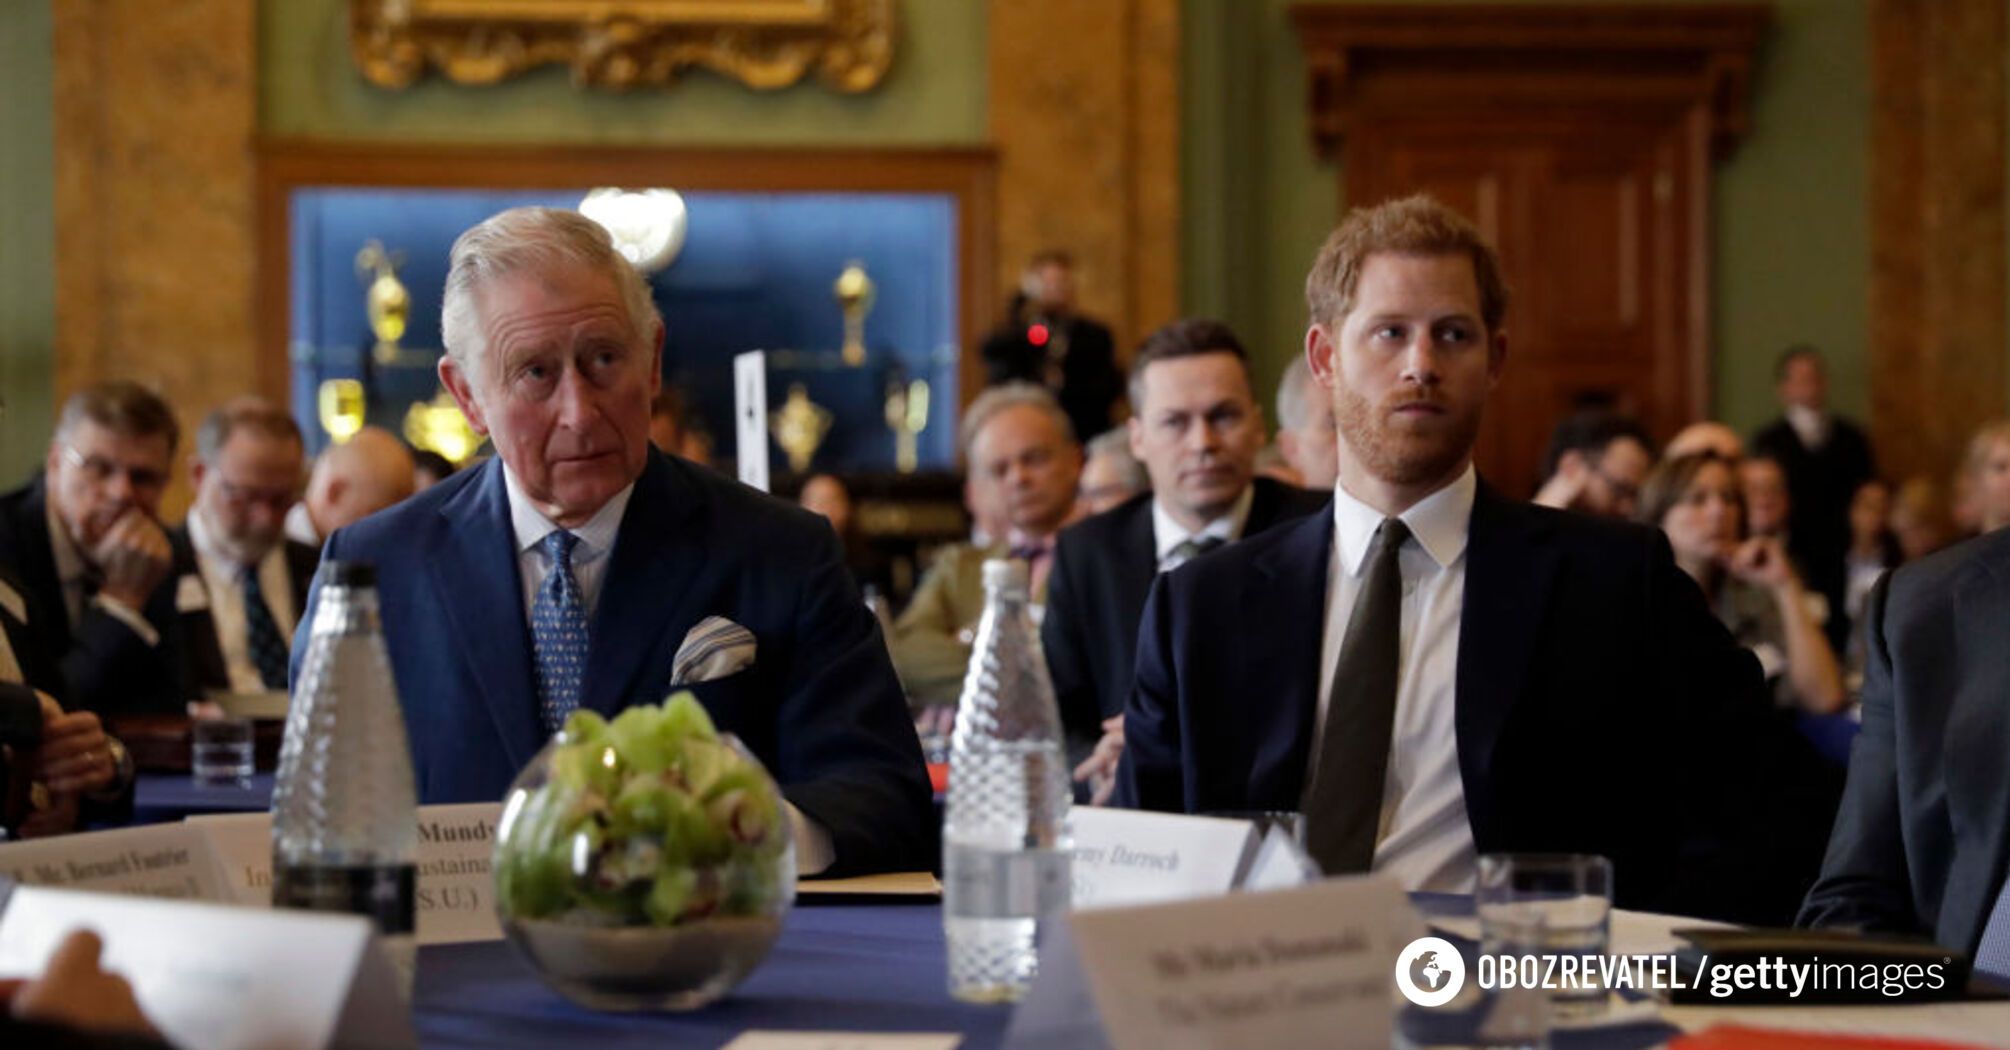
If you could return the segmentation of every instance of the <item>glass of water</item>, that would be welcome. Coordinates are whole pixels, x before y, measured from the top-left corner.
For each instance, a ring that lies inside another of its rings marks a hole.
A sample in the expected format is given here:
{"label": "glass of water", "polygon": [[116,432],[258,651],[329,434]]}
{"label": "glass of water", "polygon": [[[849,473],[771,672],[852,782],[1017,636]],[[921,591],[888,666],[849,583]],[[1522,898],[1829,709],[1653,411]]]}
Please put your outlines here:
{"label": "glass of water", "polygon": [[249,718],[227,717],[194,721],[191,726],[191,770],[196,780],[207,783],[232,784],[248,782],[255,772],[253,723]]}
{"label": "glass of water", "polygon": [[[1484,954],[1534,960],[1561,983],[1548,993],[1557,1018],[1580,1018],[1600,1014],[1607,1006],[1607,991],[1596,978],[1598,958],[1606,954],[1609,947],[1612,875],[1610,862],[1601,856],[1568,854],[1483,855],[1479,860],[1476,900]],[[1576,956],[1580,965],[1570,968],[1561,964],[1564,956]],[[1547,961],[1550,956],[1560,960],[1553,968]]]}

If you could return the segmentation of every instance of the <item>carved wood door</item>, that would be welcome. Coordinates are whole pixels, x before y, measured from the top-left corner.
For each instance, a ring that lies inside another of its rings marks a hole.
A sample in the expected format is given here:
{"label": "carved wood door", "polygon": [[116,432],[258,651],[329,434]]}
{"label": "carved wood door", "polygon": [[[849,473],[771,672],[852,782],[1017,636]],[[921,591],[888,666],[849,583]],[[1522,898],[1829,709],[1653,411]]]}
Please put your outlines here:
{"label": "carved wood door", "polygon": [[1510,291],[1507,367],[1501,386],[1490,399],[1476,454],[1482,474],[1511,497],[1532,495],[1551,427],[1579,404],[1605,403],[1638,416],[1659,439],[1709,412],[1709,163],[1743,121],[1721,108],[1741,87],[1738,40],[1755,44],[1764,17],[1747,8],[1646,11],[1679,23],[1645,34],[1640,10],[1602,8],[1344,7],[1305,4],[1295,10],[1312,64],[1314,138],[1338,159],[1342,207],[1424,191],[1473,219],[1500,251]]}

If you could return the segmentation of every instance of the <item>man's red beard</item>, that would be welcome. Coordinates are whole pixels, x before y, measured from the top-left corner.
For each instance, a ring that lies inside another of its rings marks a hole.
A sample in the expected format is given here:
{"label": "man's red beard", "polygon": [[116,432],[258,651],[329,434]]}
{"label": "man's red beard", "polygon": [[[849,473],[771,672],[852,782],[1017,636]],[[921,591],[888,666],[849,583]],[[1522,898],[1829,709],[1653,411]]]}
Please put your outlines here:
{"label": "man's red beard", "polygon": [[[1461,415],[1449,402],[1428,388],[1402,387],[1374,405],[1345,387],[1336,385],[1334,399],[1335,418],[1342,440],[1372,475],[1392,484],[1417,485],[1443,477],[1460,465],[1471,452],[1482,419],[1477,409]],[[1394,414],[1405,405],[1428,405],[1437,407],[1441,414],[1409,419]]]}

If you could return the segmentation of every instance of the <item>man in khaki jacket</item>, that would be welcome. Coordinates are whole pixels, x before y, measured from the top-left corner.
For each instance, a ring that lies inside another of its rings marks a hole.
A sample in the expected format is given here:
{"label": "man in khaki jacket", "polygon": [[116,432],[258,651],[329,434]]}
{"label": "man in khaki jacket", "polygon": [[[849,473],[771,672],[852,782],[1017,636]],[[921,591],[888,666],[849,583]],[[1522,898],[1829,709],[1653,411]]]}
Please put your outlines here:
{"label": "man in khaki jacket", "polygon": [[1049,391],[1029,383],[1011,383],[989,389],[972,404],[963,423],[963,442],[967,466],[975,483],[996,487],[1010,524],[1006,536],[988,546],[957,544],[941,551],[895,626],[891,646],[895,667],[912,704],[919,707],[955,704],[969,658],[972,637],[985,603],[980,569],[986,558],[1010,556],[1028,561],[1036,611],[1043,603],[1056,532],[1075,518],[1075,497],[1083,459],[1067,417]]}

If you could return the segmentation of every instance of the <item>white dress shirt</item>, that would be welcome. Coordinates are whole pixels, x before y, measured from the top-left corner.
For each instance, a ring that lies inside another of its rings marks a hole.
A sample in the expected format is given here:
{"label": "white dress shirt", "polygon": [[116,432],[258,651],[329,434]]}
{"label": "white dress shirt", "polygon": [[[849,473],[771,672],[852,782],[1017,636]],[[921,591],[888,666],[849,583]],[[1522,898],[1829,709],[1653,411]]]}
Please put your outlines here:
{"label": "white dress shirt", "polygon": [[[1397,695],[1373,871],[1395,875],[1409,891],[1471,893],[1476,883],[1476,853],[1464,799],[1456,731],[1455,689],[1469,526],[1478,484],[1471,466],[1459,478],[1399,515],[1413,533],[1398,555],[1403,582]],[[1309,789],[1317,763],[1337,661],[1382,515],[1336,484],[1334,541],[1329,571],[1314,734],[1306,780]]]}
{"label": "white dress shirt", "polygon": [[1826,413],[1798,405],[1789,405],[1783,411],[1784,417],[1795,432],[1804,447],[1812,451],[1818,450],[1824,446],[1829,435],[1829,418]]}
{"label": "white dress shirt", "polygon": [[1245,529],[1253,501],[1254,489],[1253,485],[1246,487],[1227,513],[1208,522],[1199,530],[1190,531],[1176,520],[1156,496],[1151,505],[1158,568],[1160,572],[1170,571],[1190,560],[1189,556],[1172,554],[1182,542],[1207,538],[1217,538],[1226,543],[1237,541]]}
{"label": "white dress shirt", "polygon": [[[570,557],[587,622],[591,624],[625,510],[633,494],[633,483],[616,494],[582,526],[569,530],[579,539]],[[537,594],[553,564],[540,545],[547,534],[560,528],[534,506],[506,464],[504,478],[516,545],[526,624]],[[784,806],[795,844],[798,873],[807,875],[822,872],[836,860],[829,832],[784,799]]]}
{"label": "white dress shirt", "polygon": [[74,631],[80,626],[87,604],[102,609],[129,628],[149,647],[157,647],[161,637],[141,610],[131,608],[121,601],[100,594],[86,601],[90,565],[71,537],[51,502],[45,504],[45,519],[51,540],[52,556],[62,591],[70,628]]}
{"label": "white dress shirt", "polygon": [[[256,693],[268,690],[249,652],[248,625],[243,589],[243,575],[248,569],[220,549],[201,509],[192,509],[187,520],[187,527],[232,692],[237,693]],[[263,596],[282,639],[290,642],[296,626],[291,578],[283,540],[266,553],[256,567]]]}

